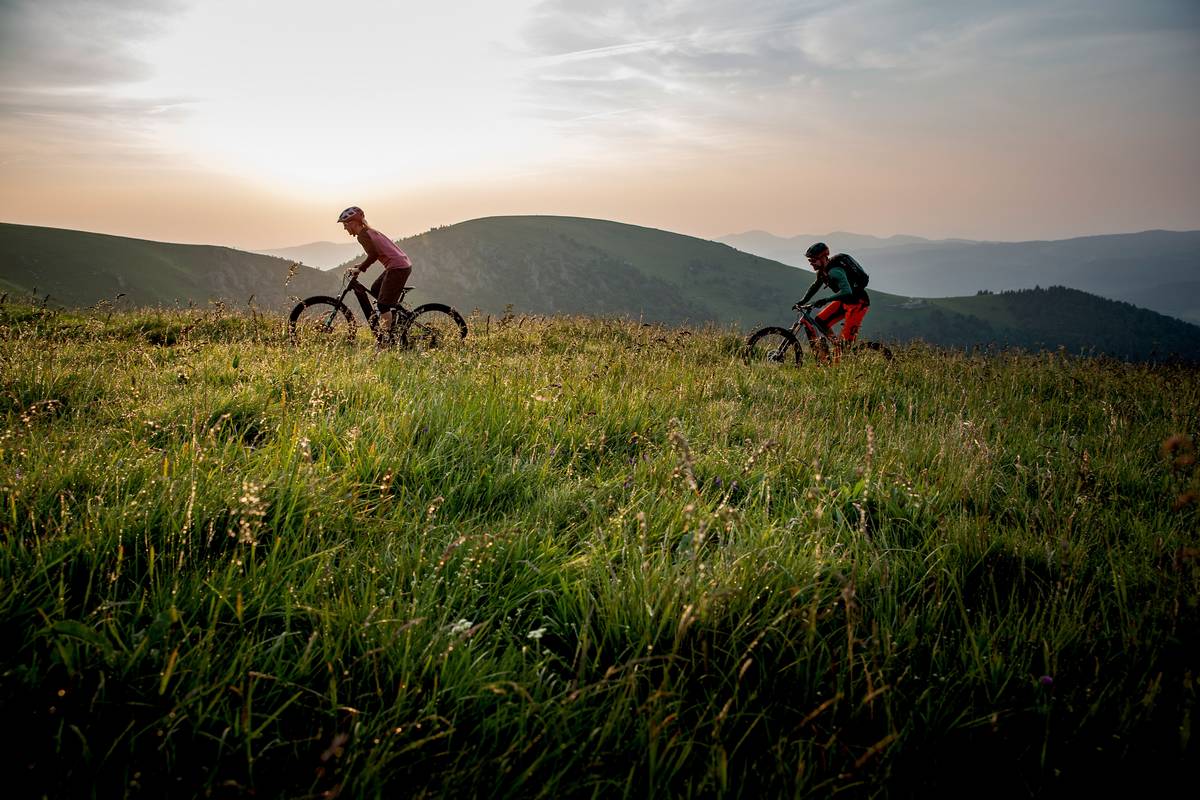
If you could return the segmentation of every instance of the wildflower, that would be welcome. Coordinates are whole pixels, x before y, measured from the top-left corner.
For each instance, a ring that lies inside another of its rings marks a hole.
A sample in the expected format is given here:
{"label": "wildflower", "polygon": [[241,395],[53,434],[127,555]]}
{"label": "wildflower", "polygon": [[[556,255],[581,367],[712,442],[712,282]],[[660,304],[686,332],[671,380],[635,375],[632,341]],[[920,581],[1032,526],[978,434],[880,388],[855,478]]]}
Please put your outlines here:
{"label": "wildflower", "polygon": [[453,623],[450,627],[451,634],[456,635],[460,635],[467,632],[473,625],[471,621],[461,617],[457,622]]}
{"label": "wildflower", "polygon": [[532,639],[536,641],[540,640],[545,634],[547,629],[545,627],[541,627],[532,630],[527,633],[527,638]]}
{"label": "wildflower", "polygon": [[1051,675],[1042,675],[1039,679],[1039,683],[1044,687],[1050,688],[1049,687],[1053,686],[1054,681]]}

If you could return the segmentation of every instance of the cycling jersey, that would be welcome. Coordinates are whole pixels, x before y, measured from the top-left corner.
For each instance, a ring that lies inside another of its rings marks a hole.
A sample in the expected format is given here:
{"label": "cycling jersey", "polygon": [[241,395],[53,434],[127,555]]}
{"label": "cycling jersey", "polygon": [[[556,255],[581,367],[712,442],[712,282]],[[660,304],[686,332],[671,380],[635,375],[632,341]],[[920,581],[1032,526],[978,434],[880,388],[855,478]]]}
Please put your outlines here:
{"label": "cycling jersey", "polygon": [[358,266],[360,272],[365,270],[378,259],[386,270],[408,268],[412,266],[411,259],[391,240],[387,236],[372,228],[367,228],[358,234],[357,239],[367,255],[367,260]]}
{"label": "cycling jersey", "polygon": [[835,293],[832,297],[824,299],[827,303],[837,301],[849,303],[859,303],[869,306],[869,297],[864,289],[856,289],[852,286],[844,269],[834,263],[836,257],[831,262],[830,268],[826,272],[817,271],[816,279],[803,298],[799,301],[801,305],[806,304],[812,296],[816,294],[822,286],[827,286]]}

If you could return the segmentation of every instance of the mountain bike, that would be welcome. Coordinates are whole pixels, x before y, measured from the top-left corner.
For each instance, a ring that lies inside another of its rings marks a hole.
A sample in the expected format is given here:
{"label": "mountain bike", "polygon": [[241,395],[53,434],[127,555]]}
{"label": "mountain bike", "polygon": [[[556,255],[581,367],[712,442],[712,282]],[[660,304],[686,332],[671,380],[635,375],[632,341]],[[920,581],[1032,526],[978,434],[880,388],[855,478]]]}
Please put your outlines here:
{"label": "mountain bike", "polygon": [[[415,287],[405,286],[395,305],[378,304],[374,295],[354,276],[346,275],[339,296],[313,296],[298,303],[289,316],[289,332],[295,342],[306,338],[353,342],[357,337],[359,322],[344,301],[348,293],[353,292],[371,331],[381,347],[397,343],[408,349],[423,350],[454,347],[462,344],[468,333],[467,325],[460,313],[449,305],[438,303],[427,303],[410,310],[403,306],[403,298]],[[388,310],[393,311],[388,330],[381,330],[379,323],[380,315]]]}
{"label": "mountain bike", "polygon": [[792,310],[798,313],[797,320],[790,329],[774,326],[765,327],[755,332],[748,338],[744,354],[747,363],[786,363],[791,359],[796,365],[801,364],[805,350],[819,363],[835,362],[844,356],[890,361],[894,356],[888,347],[876,341],[856,341],[848,343],[832,334],[815,315],[814,306],[794,304]]}

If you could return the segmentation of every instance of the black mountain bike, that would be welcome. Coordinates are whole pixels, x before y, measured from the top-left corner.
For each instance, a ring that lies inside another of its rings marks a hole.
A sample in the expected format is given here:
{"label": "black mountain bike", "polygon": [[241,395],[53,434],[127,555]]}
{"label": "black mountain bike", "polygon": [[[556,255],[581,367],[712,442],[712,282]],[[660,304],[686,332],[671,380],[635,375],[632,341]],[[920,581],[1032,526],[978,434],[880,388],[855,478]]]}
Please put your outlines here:
{"label": "black mountain bike", "polygon": [[889,362],[893,357],[892,352],[883,344],[873,341],[858,341],[847,343],[835,336],[816,318],[812,305],[795,305],[791,308],[799,314],[797,320],[790,329],[774,326],[762,328],[748,338],[744,354],[747,363],[801,363],[805,350],[819,363],[828,363],[846,355],[858,358],[872,358]]}
{"label": "black mountain bike", "polygon": [[[292,311],[289,318],[289,332],[295,341],[307,338],[327,340],[335,339],[353,342],[357,336],[359,324],[354,314],[344,301],[348,293],[354,293],[376,341],[382,345],[399,344],[406,348],[422,350],[460,346],[468,334],[467,325],[459,312],[450,306],[439,303],[427,303],[410,310],[401,305],[405,295],[415,287],[405,286],[396,305],[386,306],[376,303],[374,295],[355,276],[344,280],[339,297],[315,296],[301,301]],[[393,311],[388,331],[380,330],[379,315],[389,310]]]}

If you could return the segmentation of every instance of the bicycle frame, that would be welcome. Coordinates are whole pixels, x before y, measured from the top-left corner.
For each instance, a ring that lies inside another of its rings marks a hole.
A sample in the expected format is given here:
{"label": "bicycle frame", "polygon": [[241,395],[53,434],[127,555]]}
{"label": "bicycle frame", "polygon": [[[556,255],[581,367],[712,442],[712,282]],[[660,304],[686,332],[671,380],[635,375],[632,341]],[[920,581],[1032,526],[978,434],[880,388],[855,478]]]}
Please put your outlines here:
{"label": "bicycle frame", "polygon": [[[876,341],[846,341],[824,325],[814,311],[813,306],[796,304],[792,310],[797,312],[797,318],[789,330],[776,326],[767,326],[753,333],[746,342],[746,359],[764,359],[769,362],[782,363],[786,361],[789,350],[793,351],[795,363],[800,363],[805,349],[809,351],[810,357],[821,363],[837,363],[843,354],[859,351],[877,353],[887,362],[894,357],[887,347]],[[755,349],[760,342],[769,348],[774,345],[773,349]],[[806,341],[807,347],[801,345]]]}
{"label": "bicycle frame", "polygon": [[801,306],[795,309],[798,313],[797,321],[792,326],[792,332],[799,340],[799,335],[802,331],[813,350],[822,350],[827,351],[840,347],[841,342],[824,330],[814,314],[811,306]]}
{"label": "bicycle frame", "polygon": [[[380,313],[376,303],[368,288],[358,281],[357,277],[353,277],[345,284],[338,298],[339,302],[344,303],[346,295],[353,291],[358,301],[364,316],[372,330],[376,328]],[[393,314],[393,327],[406,321],[411,315],[410,311],[398,303],[392,308]],[[404,287],[399,298],[402,302],[410,287]]]}

